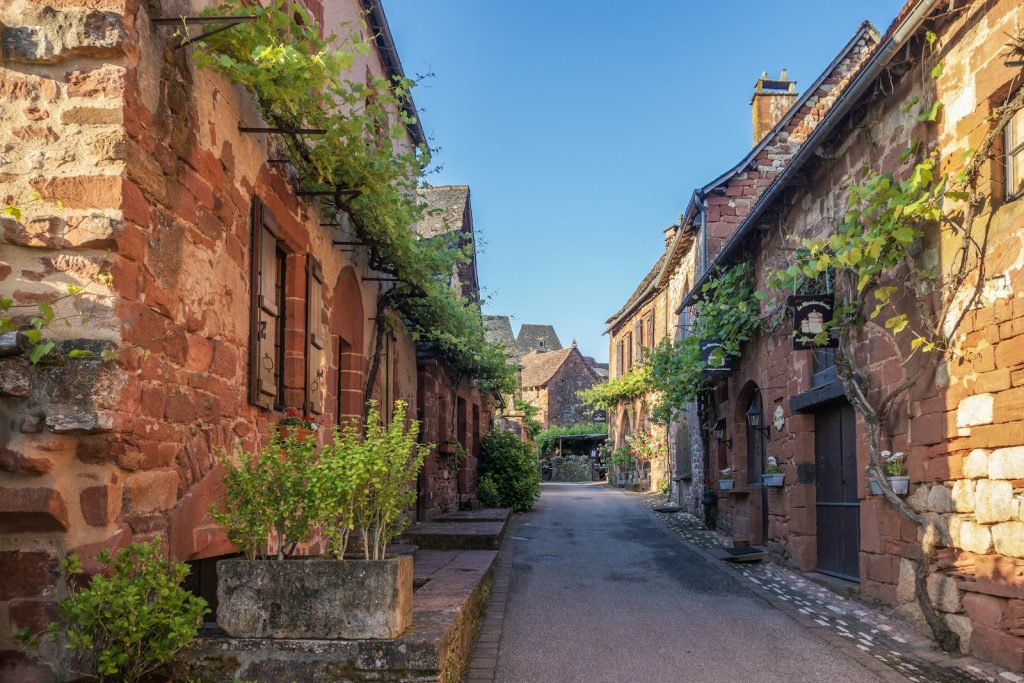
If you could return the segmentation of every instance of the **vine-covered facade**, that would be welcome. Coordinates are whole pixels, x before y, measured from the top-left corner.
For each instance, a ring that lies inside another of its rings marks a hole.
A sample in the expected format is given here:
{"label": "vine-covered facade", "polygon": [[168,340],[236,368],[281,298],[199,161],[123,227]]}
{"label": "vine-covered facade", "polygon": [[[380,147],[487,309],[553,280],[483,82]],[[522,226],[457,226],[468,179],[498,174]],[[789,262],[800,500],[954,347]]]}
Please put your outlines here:
{"label": "vine-covered facade", "polygon": [[[197,65],[199,45],[181,48],[180,6],[125,0],[48,4],[25,0],[0,8],[6,62],[0,69],[0,116],[5,122],[2,198],[13,209],[1,219],[0,293],[14,317],[54,298],[55,322],[44,333],[58,344],[36,364],[23,338],[9,333],[0,362],[0,569],[10,580],[0,590],[0,671],[19,680],[49,679],[50,665],[19,650],[11,640],[16,629],[42,630],[53,617],[60,594],[60,559],[70,552],[91,559],[99,550],[162,536],[171,558],[193,563],[192,581],[206,586],[212,559],[235,551],[209,512],[223,494],[216,449],[257,449],[274,426],[290,416],[314,421],[321,441],[335,424],[361,419],[371,399],[386,413],[400,399],[423,424],[421,439],[434,445],[419,482],[417,514],[423,519],[451,509],[475,493],[475,455],[491,421],[491,390],[481,384],[452,341],[429,335],[424,317],[389,296],[410,274],[389,274],[388,250],[357,232],[344,211],[317,194],[294,172],[280,123],[226,75]],[[278,13],[273,20],[368,36],[367,51],[354,51],[345,72],[356,84],[405,80],[379,3],[309,1],[307,19]],[[460,316],[479,309],[474,240],[467,191],[455,246],[461,251],[449,281]],[[390,113],[396,155],[427,144],[411,100]],[[86,293],[61,298],[68,285],[83,287]]]}

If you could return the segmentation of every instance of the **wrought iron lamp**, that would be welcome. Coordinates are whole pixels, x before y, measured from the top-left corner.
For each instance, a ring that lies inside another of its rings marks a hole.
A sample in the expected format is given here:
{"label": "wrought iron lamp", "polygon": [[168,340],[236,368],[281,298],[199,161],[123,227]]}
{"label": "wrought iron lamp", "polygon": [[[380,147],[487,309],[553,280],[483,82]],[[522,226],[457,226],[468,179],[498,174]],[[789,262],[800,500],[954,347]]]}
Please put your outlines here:
{"label": "wrought iron lamp", "polygon": [[720,418],[715,424],[713,428],[713,432],[716,439],[719,443],[725,443],[727,447],[731,448],[732,441],[731,438],[725,438],[726,424],[725,418]]}
{"label": "wrought iron lamp", "polygon": [[770,432],[770,427],[761,425],[762,413],[759,405],[755,402],[753,402],[745,413],[746,420],[749,427],[754,430],[760,431],[766,435]]}

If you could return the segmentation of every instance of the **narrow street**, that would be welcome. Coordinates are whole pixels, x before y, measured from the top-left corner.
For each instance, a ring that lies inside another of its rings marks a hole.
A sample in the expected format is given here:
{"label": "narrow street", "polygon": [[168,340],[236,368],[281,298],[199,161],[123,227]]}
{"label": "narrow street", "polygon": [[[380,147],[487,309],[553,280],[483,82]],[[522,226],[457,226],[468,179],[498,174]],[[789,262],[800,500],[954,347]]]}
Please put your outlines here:
{"label": "narrow street", "polygon": [[[746,589],[725,569],[692,550],[657,520],[638,497],[599,485],[574,484],[544,484],[542,497],[532,513],[517,516],[505,541],[504,562],[512,564],[493,680],[511,683],[530,681],[828,681],[832,682],[883,680]],[[494,653],[487,642],[479,642],[476,662],[489,662],[479,655]],[[485,671],[473,669],[468,680],[488,680]]]}

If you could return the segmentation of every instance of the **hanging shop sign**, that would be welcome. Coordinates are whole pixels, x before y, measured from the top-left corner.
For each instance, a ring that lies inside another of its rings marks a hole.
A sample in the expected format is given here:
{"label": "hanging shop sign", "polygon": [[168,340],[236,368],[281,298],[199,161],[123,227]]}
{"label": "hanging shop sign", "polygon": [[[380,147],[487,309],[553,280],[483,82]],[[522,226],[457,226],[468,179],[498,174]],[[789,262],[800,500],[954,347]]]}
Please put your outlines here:
{"label": "hanging shop sign", "polygon": [[592,414],[592,421],[596,423],[603,423],[607,421],[607,411],[598,409],[600,410],[595,410]]}
{"label": "hanging shop sign", "polygon": [[719,377],[725,377],[731,374],[735,369],[734,365],[735,357],[728,354],[724,341],[713,339],[701,339],[699,343],[701,358],[704,365],[703,373],[708,376]]}
{"label": "hanging shop sign", "polygon": [[827,342],[823,344],[814,343],[815,336],[826,330],[826,325],[833,320],[834,306],[834,297],[831,293],[822,295],[796,295],[788,297],[788,305],[792,307],[794,323],[793,346],[794,350],[806,350],[818,348],[836,348],[839,340],[830,336]]}

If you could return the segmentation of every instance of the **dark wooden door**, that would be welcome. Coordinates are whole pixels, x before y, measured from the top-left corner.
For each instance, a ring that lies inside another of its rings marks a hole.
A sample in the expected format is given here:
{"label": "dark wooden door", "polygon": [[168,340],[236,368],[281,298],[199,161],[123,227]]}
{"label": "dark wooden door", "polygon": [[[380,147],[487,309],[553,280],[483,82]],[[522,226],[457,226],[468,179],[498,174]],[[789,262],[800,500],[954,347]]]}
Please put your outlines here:
{"label": "dark wooden door", "polygon": [[817,529],[817,564],[819,572],[859,582],[859,502],[857,496],[857,477],[855,423],[854,411],[847,403],[823,409],[815,414],[815,434]]}

